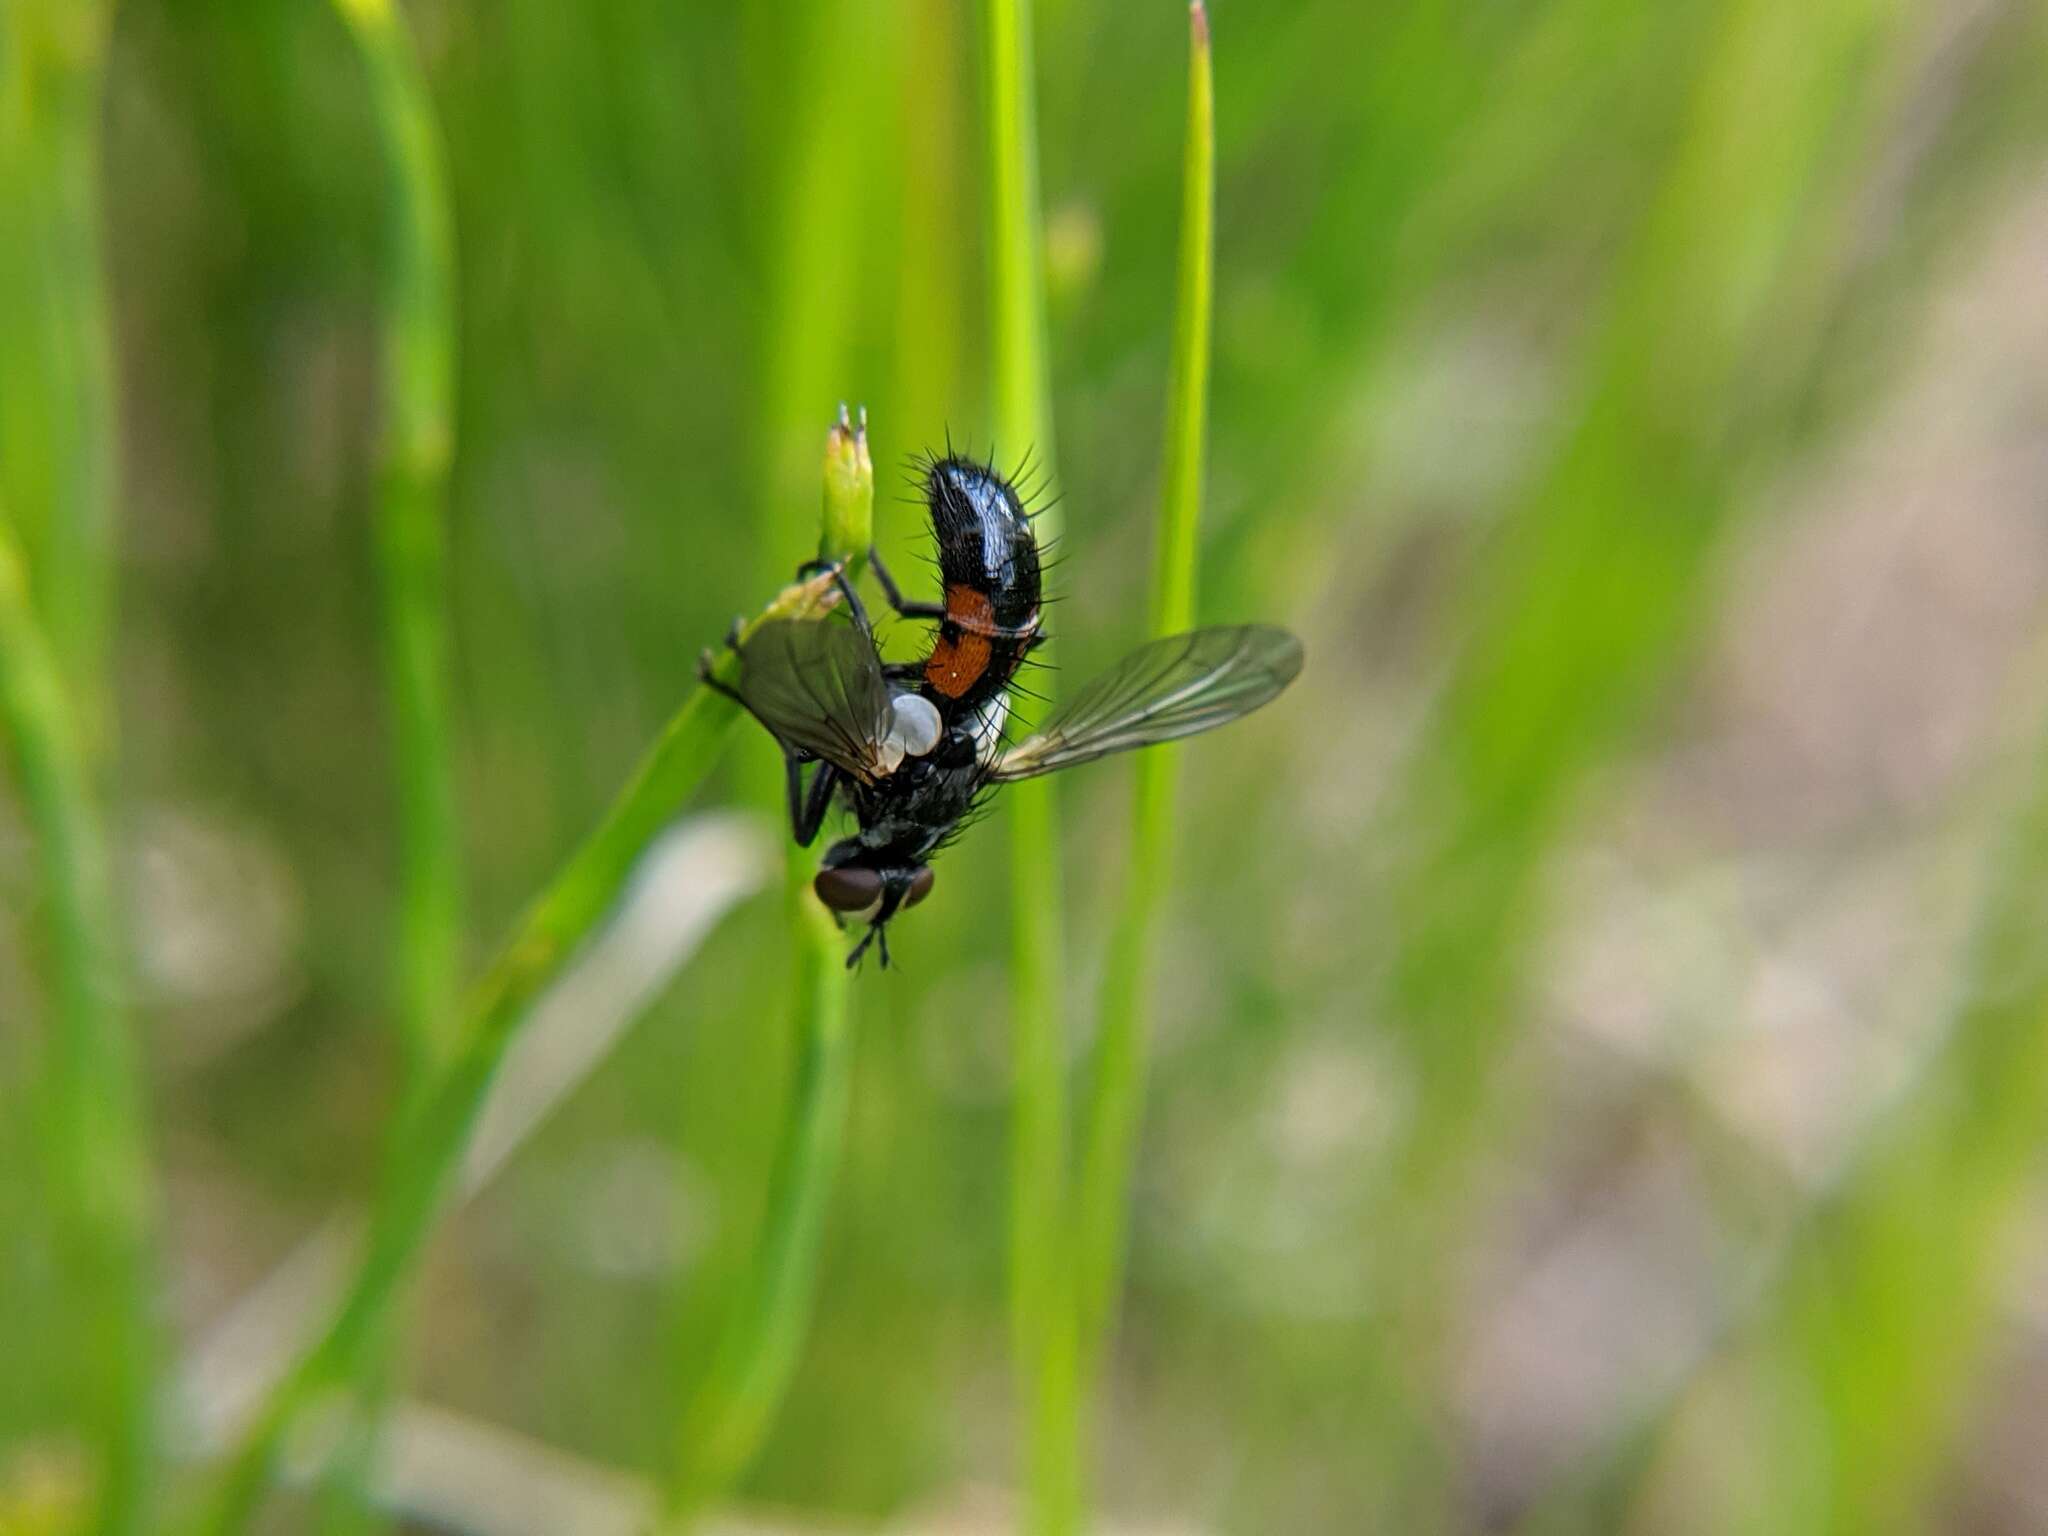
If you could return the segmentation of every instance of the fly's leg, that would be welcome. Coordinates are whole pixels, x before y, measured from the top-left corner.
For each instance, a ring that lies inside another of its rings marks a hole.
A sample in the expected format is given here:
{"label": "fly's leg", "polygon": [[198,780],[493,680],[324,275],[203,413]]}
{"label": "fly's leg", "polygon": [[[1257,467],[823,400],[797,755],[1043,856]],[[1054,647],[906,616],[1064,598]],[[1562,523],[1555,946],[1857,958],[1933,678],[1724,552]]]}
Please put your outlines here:
{"label": "fly's leg", "polygon": [[[747,708],[745,702],[737,690],[717,678],[714,673],[715,659],[713,652],[708,647],[700,651],[697,670],[700,681],[714,691]],[[730,652],[737,654],[741,649],[741,641],[746,621],[742,616],[735,616],[723,638],[723,646]]]}
{"label": "fly's leg", "polygon": [[870,925],[868,931],[857,944],[846,960],[846,968],[855,969],[870,945],[875,945],[879,951],[881,968],[885,970],[890,967],[890,955],[886,934],[886,923],[877,922]]}
{"label": "fly's leg", "polygon": [[[758,714],[740,691],[717,676],[715,670],[716,658],[710,647],[700,651],[697,670],[702,685],[736,704],[772,735],[776,735],[773,727]],[[736,618],[724,642],[729,650],[736,652],[740,649],[739,638],[744,622]],[[777,734],[778,744],[782,739]]]}
{"label": "fly's leg", "polygon": [[893,610],[899,617],[922,620],[939,620],[945,617],[945,605],[928,602],[907,602],[890,572],[879,556],[879,552],[871,545],[868,552],[868,563]]}
{"label": "fly's leg", "polygon": [[[839,781],[840,772],[833,764],[821,762],[807,788],[804,783],[803,768],[817,759],[784,750],[788,806],[793,836],[800,847],[809,847],[817,836]],[[703,685],[731,700],[753,716],[753,710],[739,691],[715,676],[713,654],[708,648],[700,653],[698,672]],[[736,642],[729,638],[728,643],[736,649]]]}
{"label": "fly's leg", "polygon": [[800,847],[809,847],[816,839],[838,783],[839,771],[833,764],[821,762],[807,789],[803,781],[803,768],[810,759],[787,753],[785,759],[788,804],[794,839]]}
{"label": "fly's leg", "polygon": [[862,937],[848,956],[845,965],[848,970],[855,969],[869,946],[874,943],[880,931],[877,926],[870,926],[866,934]]}
{"label": "fly's leg", "polygon": [[[916,620],[941,621],[947,613],[943,604],[907,600],[877,550],[871,545],[867,553],[867,560],[892,610],[900,617]],[[804,579],[826,572],[830,573],[851,614],[863,632],[872,633],[872,626],[864,606],[845,574],[843,562],[812,560],[799,565],[798,578]]]}
{"label": "fly's leg", "polygon": [[800,581],[824,573],[829,573],[858,630],[871,640],[873,636],[873,627],[864,605],[845,573],[844,561],[809,560],[798,566],[797,575]]}
{"label": "fly's leg", "polygon": [[745,708],[746,704],[739,691],[717,677],[714,670],[715,662],[714,654],[708,647],[700,652],[697,671],[701,684]]}
{"label": "fly's leg", "polygon": [[886,932],[887,927],[901,905],[903,898],[903,890],[892,886],[885,891],[880,908],[869,922],[868,931],[848,957],[846,964],[849,969],[854,968],[870,945],[875,944],[879,950],[882,969],[890,968],[890,956]]}

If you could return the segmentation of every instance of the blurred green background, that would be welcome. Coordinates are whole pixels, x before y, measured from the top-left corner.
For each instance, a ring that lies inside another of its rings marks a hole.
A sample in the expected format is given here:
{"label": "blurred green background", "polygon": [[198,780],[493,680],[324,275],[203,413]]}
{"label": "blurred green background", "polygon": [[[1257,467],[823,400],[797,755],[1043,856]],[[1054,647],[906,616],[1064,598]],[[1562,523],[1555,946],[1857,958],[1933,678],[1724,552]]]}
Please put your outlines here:
{"label": "blurred green background", "polygon": [[[2048,1530],[2048,1272],[2035,1153],[2048,1117],[2048,370],[2048,12],[2026,0],[1306,0],[1283,8],[1217,0],[1218,270],[1202,617],[1291,623],[1310,667],[1278,706],[1187,751],[1128,1284],[1096,1435],[1105,1526],[1175,1532]],[[372,534],[387,188],[361,56],[316,0],[0,0],[0,492],[68,677],[104,815],[156,1196],[169,1508],[198,1460],[207,1386],[180,1373],[309,1234],[370,1196],[401,1087],[391,968],[398,877]],[[782,5],[428,0],[406,6],[445,145],[459,343],[448,532],[465,973],[562,862],[694,682],[695,656],[812,551],[821,434],[842,399],[869,408],[882,553],[915,582],[928,536],[901,461],[948,439],[1012,462],[1033,444],[990,442],[980,11],[957,0],[794,0]],[[437,1234],[395,1374],[406,1401],[550,1446],[513,1459],[552,1488],[600,1468],[656,1479],[752,1248],[793,1059],[773,744],[743,730],[695,810],[753,814],[718,845],[725,911],[696,944],[688,864],[632,907],[655,988],[588,1072]],[[989,824],[944,856],[934,898],[892,933],[899,969],[857,978],[851,1124],[807,1344],[773,1433],[734,1499],[748,1530],[1005,1530],[1016,1457],[1004,1300],[1009,1096],[1006,839]],[[1052,618],[1069,687],[1142,635],[1170,343],[1187,60],[1180,4],[1040,0],[1037,73],[1062,539]],[[95,1476],[76,1364],[103,1320],[67,1283],[36,1083],[50,1040],[43,891],[18,801],[0,807],[0,1531],[67,1529]],[[1073,1053],[1084,1054],[1126,847],[1127,764],[1062,778]],[[431,1517],[454,1530],[566,1529],[490,1478]],[[271,1528],[313,1529],[317,1499],[283,1493]]]}

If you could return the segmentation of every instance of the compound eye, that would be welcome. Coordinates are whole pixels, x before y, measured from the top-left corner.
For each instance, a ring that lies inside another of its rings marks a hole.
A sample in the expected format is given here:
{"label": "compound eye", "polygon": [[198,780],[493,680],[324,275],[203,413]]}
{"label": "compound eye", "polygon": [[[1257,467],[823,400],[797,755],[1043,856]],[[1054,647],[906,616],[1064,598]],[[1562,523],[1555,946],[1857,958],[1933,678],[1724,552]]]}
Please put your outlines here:
{"label": "compound eye", "polygon": [[814,890],[820,901],[830,909],[843,913],[857,913],[879,901],[883,888],[882,877],[874,870],[856,866],[845,866],[821,871],[814,880]]}
{"label": "compound eye", "polygon": [[935,878],[932,868],[928,865],[918,867],[912,878],[902,904],[906,908],[912,907],[920,903],[930,892],[933,887]]}

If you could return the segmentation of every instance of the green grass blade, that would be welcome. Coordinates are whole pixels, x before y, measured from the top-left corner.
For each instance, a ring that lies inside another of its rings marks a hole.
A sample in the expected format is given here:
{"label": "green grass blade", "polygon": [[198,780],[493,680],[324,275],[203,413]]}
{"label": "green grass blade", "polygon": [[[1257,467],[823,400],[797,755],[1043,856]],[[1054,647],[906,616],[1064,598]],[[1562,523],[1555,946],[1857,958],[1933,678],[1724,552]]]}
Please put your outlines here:
{"label": "green grass blade", "polygon": [[[844,935],[811,891],[807,861],[793,847],[786,896],[798,965],[793,1012],[799,1039],[796,1077],[770,1177],[765,1221],[737,1309],[721,1334],[714,1359],[682,1421],[666,1501],[670,1523],[683,1525],[730,1489],[756,1455],[784,1398],[808,1332],[825,1217],[843,1151],[852,1068],[849,975],[843,959]],[[826,444],[819,558],[859,564],[871,542],[874,478],[863,422],[857,429],[843,413]]]}
{"label": "green grass blade", "polygon": [[459,832],[454,807],[448,668],[446,494],[454,437],[453,241],[439,138],[417,54],[403,18],[388,0],[334,0],[366,67],[390,196],[388,254],[381,294],[382,412],[376,552],[384,606],[384,646],[398,792],[401,874],[399,1015],[409,1051],[424,1065],[444,1061],[452,1047],[460,978]]}
{"label": "green grass blade", "polygon": [[160,1353],[151,1319],[150,1238],[152,1192],[142,1131],[141,1091],[133,1047],[121,1006],[114,954],[116,923],[101,834],[73,713],[55,651],[33,613],[27,575],[10,528],[0,521],[0,719],[36,848],[48,933],[51,1026],[46,1043],[43,1141],[52,1162],[50,1189],[68,1264],[79,1281],[79,1371],[99,1448],[98,1528],[112,1534],[141,1529],[152,1484],[151,1390]]}
{"label": "green grass blade", "polygon": [[738,1311],[722,1335],[716,1357],[678,1435],[678,1463],[669,1494],[671,1519],[685,1522],[727,1491],[754,1458],[783,1400],[807,1335],[826,1211],[844,1141],[852,1062],[843,936],[806,886],[790,893],[791,920],[798,942],[798,982],[795,1010],[800,1036],[796,1081],[771,1176],[765,1225]]}
{"label": "green grass blade", "polygon": [[[822,404],[842,389],[858,329],[861,264],[871,213],[872,189],[851,143],[876,119],[876,73],[847,62],[872,40],[847,0],[810,0],[757,16],[764,65],[753,100],[763,138],[774,145],[763,193],[768,274],[761,329],[763,365],[757,413],[760,459],[757,470],[759,549],[768,564],[784,570],[806,503],[789,447]],[[796,1066],[768,1177],[763,1223],[708,1350],[708,1364],[684,1403],[662,1489],[665,1519],[676,1528],[689,1524],[745,1474],[771,1429],[806,1341],[826,1211],[843,1150],[851,1068],[849,981],[840,933],[809,887],[814,859],[791,844],[786,848],[785,886]],[[843,406],[826,442],[817,554],[859,574],[872,540],[873,472],[863,419],[856,427]],[[779,820],[785,812],[780,763],[754,786]]]}
{"label": "green grass blade", "polygon": [[151,1183],[142,1126],[142,1086],[118,993],[117,928],[92,781],[111,734],[106,683],[112,609],[116,423],[101,232],[103,87],[111,6],[26,0],[0,8],[0,285],[0,502],[12,522],[0,527],[0,707],[37,855],[44,897],[51,1025],[38,1104],[57,1234],[82,1319],[74,1394],[90,1417],[99,1455],[99,1528],[118,1533],[141,1528],[152,1485],[151,1395],[160,1353],[151,1320]]}
{"label": "green grass blade", "polygon": [[[1012,875],[1012,1019],[1015,1084],[1010,1243],[1012,1338],[1023,1415],[1029,1528],[1042,1534],[1069,1531],[1078,1523],[1077,1386],[1065,1212],[1067,1116],[1062,986],[1064,945],[1055,799],[1049,782],[1034,779],[1005,791]],[[986,0],[983,10],[993,427],[994,449],[1015,457],[1032,451],[1050,477],[1056,465],[1046,352],[1042,217],[1038,181],[1030,0]],[[1048,512],[1037,524],[1041,543],[1058,534]]]}
{"label": "green grass blade", "polygon": [[[1076,1281],[1079,1289],[1079,1330],[1090,1377],[1095,1373],[1113,1317],[1125,1250],[1130,1179],[1145,1092],[1148,1003],[1156,928],[1171,881],[1178,750],[1169,744],[1139,753],[1135,765],[1129,888],[1112,936],[1100,999],[1100,1028],[1078,1185]],[[1178,281],[1161,500],[1150,604],[1152,635],[1184,632],[1194,624],[1212,318],[1215,180],[1213,75],[1208,18],[1200,0],[1190,7],[1189,85]]]}
{"label": "green grass blade", "polygon": [[[737,705],[709,688],[698,688],[675,714],[600,822],[521,920],[466,999],[460,1046],[394,1147],[372,1216],[362,1260],[323,1336],[274,1389],[213,1488],[197,1528],[223,1535],[244,1527],[271,1476],[282,1438],[312,1401],[358,1368],[367,1342],[384,1326],[400,1286],[418,1260],[473,1126],[481,1101],[515,1033],[535,1001],[611,911],[649,843],[667,826],[710,772],[737,713]],[[785,589],[761,618],[805,611],[828,599],[829,582],[814,580]],[[723,681],[733,682],[737,667],[729,653],[716,663]]]}
{"label": "green grass blade", "polygon": [[[448,671],[446,498],[454,435],[453,237],[438,129],[408,24],[389,0],[334,0],[364,65],[385,169],[388,205],[387,257],[380,287],[381,411],[375,541],[398,822],[399,885],[395,1012],[403,1063],[401,1124],[454,1049],[460,990],[460,833],[455,809]],[[365,1408],[356,1418],[331,1480],[326,1529],[344,1531],[358,1527],[380,1413],[373,1405],[392,1370],[390,1341],[366,1348],[361,1370]]]}
{"label": "green grass blade", "polygon": [[81,747],[97,757],[106,729],[104,692],[114,583],[115,404],[101,242],[100,169],[104,66],[112,6],[75,0],[13,0],[0,11],[0,225],[7,233],[0,241],[0,493],[15,523],[41,623],[69,689]]}

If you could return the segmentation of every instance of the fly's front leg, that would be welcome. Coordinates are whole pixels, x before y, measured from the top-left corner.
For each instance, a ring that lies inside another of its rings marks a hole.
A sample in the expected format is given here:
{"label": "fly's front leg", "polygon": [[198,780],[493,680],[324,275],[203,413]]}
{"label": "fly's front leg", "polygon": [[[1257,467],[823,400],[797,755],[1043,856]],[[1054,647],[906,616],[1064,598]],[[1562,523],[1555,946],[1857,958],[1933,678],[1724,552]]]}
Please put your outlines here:
{"label": "fly's front leg", "polygon": [[697,671],[701,684],[745,708],[745,701],[738,690],[717,677],[714,670],[715,659],[711,650],[707,648],[700,652]]}
{"label": "fly's front leg", "polygon": [[840,561],[811,560],[799,565],[797,575],[799,580],[805,580],[822,573],[829,573],[856,626],[863,635],[872,638],[873,627],[864,605],[845,572],[844,563]]}
{"label": "fly's front leg", "polygon": [[[712,650],[708,647],[700,651],[697,670],[700,681],[714,691],[747,708],[745,701],[737,690],[716,677],[714,670],[716,659]],[[741,651],[746,621],[743,616],[735,616],[722,640],[726,650],[736,655]]]}
{"label": "fly's front leg", "polygon": [[809,847],[816,839],[838,783],[839,771],[832,763],[821,762],[807,789],[803,781],[803,767],[808,760],[795,754],[785,754],[788,805],[794,839],[800,847]]}
{"label": "fly's front leg", "polygon": [[874,547],[870,546],[868,553],[868,563],[892,608],[899,617],[923,620],[937,620],[945,618],[945,609],[942,604],[926,602],[906,602],[896,582]]}

